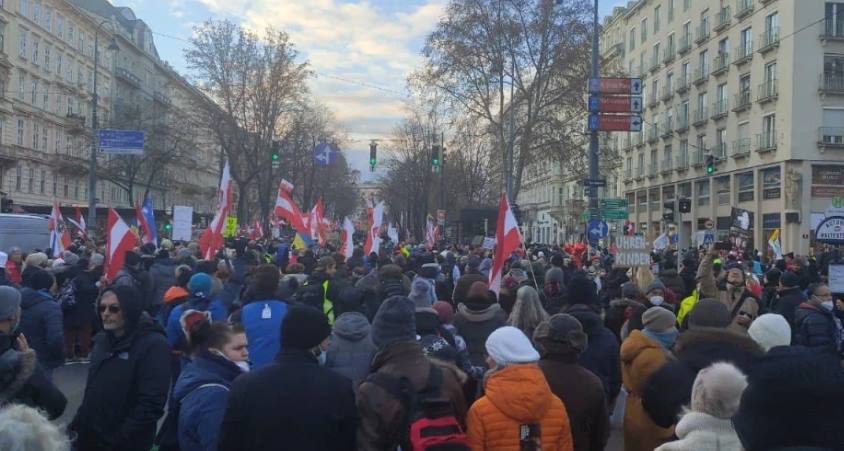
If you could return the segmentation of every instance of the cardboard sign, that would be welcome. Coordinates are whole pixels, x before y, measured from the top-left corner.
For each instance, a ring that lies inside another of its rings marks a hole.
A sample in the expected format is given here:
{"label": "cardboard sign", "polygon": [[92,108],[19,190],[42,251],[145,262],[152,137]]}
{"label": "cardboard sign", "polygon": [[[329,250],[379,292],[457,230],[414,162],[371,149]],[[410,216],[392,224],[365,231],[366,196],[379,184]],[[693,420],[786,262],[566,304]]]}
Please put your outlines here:
{"label": "cardboard sign", "polygon": [[844,292],[844,265],[837,265],[829,264],[829,281],[828,285],[832,293],[840,294]]}
{"label": "cardboard sign", "polygon": [[495,242],[496,242],[495,238],[487,237],[486,236],[483,240],[482,245],[481,247],[485,249],[493,249],[495,246]]}
{"label": "cardboard sign", "polygon": [[173,221],[172,240],[189,241],[192,239],[192,225],[193,207],[189,206],[173,206]]}
{"label": "cardboard sign", "polygon": [[650,248],[650,243],[642,236],[621,236],[616,239],[616,244],[617,252],[615,256],[614,267],[619,268],[642,267],[650,267],[651,263]]}

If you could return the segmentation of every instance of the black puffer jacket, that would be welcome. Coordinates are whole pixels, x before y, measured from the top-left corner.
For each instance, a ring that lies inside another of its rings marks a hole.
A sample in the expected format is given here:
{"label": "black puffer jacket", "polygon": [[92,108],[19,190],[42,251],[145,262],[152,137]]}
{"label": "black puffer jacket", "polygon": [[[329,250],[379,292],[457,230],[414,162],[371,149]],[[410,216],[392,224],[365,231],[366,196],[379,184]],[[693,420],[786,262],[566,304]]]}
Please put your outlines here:
{"label": "black puffer jacket", "polygon": [[170,352],[164,330],[146,314],[142,312],[143,304],[135,295],[133,289],[126,287],[109,288],[117,294],[126,322],[126,331],[122,337],[116,337],[111,331],[104,331],[95,336],[88,377],[81,406],[68,429],[78,434],[77,449],[92,450],[146,451],[151,448],[158,420],[162,416],[170,384]]}
{"label": "black puffer jacket", "polygon": [[460,304],[455,315],[453,324],[466,343],[471,363],[475,366],[486,367],[485,357],[486,353],[485,343],[491,333],[506,324],[506,315],[498,303],[493,303],[482,307],[484,302],[472,302],[472,297],[466,300],[474,308],[470,309],[466,304]]}
{"label": "black puffer jacket", "polygon": [[50,419],[56,419],[64,412],[67,402],[66,398],[52,383],[46,376],[38,365],[35,351],[31,349],[21,353],[11,347],[13,337],[5,334],[0,334],[0,343],[4,351],[0,352],[0,406],[8,404],[22,404],[44,410]]}
{"label": "black puffer jacket", "polygon": [[796,310],[795,317],[796,328],[794,330],[794,344],[827,352],[839,356],[841,352],[841,343],[842,337],[835,320],[841,321],[832,312],[804,301]]}

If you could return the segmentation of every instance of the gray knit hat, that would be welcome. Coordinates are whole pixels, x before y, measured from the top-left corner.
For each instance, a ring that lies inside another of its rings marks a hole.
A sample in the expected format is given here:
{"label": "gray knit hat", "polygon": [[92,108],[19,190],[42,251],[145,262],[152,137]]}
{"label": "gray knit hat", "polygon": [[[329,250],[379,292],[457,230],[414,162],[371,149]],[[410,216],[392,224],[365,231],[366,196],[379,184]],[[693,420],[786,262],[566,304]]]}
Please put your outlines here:
{"label": "gray knit hat", "polygon": [[373,320],[371,331],[371,336],[373,344],[381,351],[389,345],[397,342],[410,341],[416,341],[415,306],[411,300],[404,296],[392,296],[384,301],[378,310]]}
{"label": "gray knit hat", "polygon": [[18,311],[21,303],[21,294],[17,289],[7,286],[0,286],[0,320],[5,320],[13,316],[18,315]]}

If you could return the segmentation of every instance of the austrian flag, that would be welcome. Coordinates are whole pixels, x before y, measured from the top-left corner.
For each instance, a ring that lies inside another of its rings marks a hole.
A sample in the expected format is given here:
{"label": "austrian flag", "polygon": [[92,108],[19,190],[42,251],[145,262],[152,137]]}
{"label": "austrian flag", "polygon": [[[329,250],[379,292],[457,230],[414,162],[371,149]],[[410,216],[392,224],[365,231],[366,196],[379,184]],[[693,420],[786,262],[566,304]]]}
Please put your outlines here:
{"label": "austrian flag", "polygon": [[111,207],[108,214],[107,227],[106,248],[105,275],[107,280],[114,280],[118,271],[124,266],[124,261],[126,252],[132,250],[137,242],[136,237],[132,232],[127,224],[123,221],[115,210]]}
{"label": "austrian flag", "polygon": [[506,194],[501,193],[499,211],[497,221],[496,244],[492,267],[489,276],[489,289],[497,294],[499,293],[501,285],[504,264],[507,259],[514,251],[518,249],[522,242],[522,237],[517,222],[509,204]]}

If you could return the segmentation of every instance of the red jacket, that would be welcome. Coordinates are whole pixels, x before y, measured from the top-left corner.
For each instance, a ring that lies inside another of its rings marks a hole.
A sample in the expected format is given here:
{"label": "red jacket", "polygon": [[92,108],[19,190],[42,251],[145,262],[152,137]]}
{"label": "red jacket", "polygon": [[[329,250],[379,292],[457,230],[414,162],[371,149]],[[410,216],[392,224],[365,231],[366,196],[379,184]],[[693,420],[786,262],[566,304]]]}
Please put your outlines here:
{"label": "red jacket", "polygon": [[10,259],[6,263],[5,269],[7,278],[11,283],[18,284],[22,283],[21,275],[21,271],[15,263],[15,262]]}

